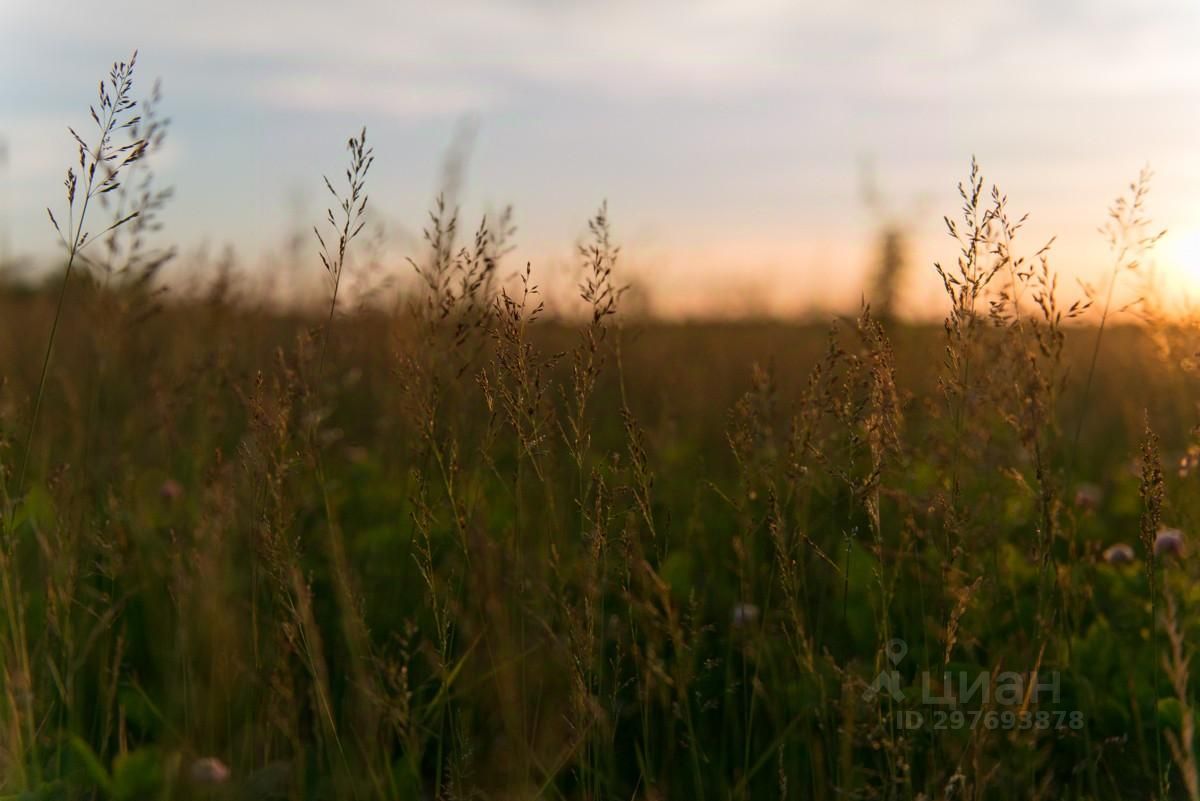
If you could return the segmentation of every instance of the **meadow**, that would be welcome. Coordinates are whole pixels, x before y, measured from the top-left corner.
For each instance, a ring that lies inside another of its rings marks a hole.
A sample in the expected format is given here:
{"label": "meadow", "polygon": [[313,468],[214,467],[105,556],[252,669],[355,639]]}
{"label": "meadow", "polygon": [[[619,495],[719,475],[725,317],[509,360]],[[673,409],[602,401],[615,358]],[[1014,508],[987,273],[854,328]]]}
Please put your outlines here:
{"label": "meadow", "polygon": [[188,293],[160,289],[168,253],[150,248],[157,210],[169,201],[148,168],[166,129],[155,103],[134,102],[133,61],[113,65],[52,218],[64,244],[62,267],[44,284],[0,289],[0,799],[221,799],[1200,799],[1191,657],[1200,617],[1192,533],[1197,525],[1197,324],[1161,315],[1154,297],[1120,308],[1109,289],[1139,283],[1159,235],[1145,217],[1148,175],[1135,180],[1104,222],[1113,250],[1106,284],[1080,288],[1057,280],[1053,250],[1021,239],[1021,219],[972,163],[938,271],[946,288],[944,325],[918,325],[862,312],[830,322],[669,322],[626,311],[618,225],[603,208],[581,226],[577,307],[547,311],[538,290],[538,267],[521,263],[507,216],[469,226],[449,203],[435,202],[407,282],[349,301],[345,288],[370,266],[361,253],[372,153],[365,131],[355,134],[306,260],[329,284],[319,308],[280,308],[225,272]]}

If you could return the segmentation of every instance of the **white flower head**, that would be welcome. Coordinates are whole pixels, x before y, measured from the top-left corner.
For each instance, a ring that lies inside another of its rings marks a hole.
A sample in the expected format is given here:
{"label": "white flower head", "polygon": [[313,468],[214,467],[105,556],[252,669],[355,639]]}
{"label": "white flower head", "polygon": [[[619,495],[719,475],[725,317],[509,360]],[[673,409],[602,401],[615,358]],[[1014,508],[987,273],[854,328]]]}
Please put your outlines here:
{"label": "white flower head", "polygon": [[1123,565],[1132,563],[1135,559],[1135,553],[1131,546],[1124,543],[1118,543],[1107,548],[1103,553],[1103,558],[1106,563],[1113,565]]}
{"label": "white flower head", "polygon": [[1153,550],[1156,557],[1171,556],[1177,557],[1182,555],[1184,543],[1182,530],[1176,528],[1164,528],[1159,531],[1155,539]]}

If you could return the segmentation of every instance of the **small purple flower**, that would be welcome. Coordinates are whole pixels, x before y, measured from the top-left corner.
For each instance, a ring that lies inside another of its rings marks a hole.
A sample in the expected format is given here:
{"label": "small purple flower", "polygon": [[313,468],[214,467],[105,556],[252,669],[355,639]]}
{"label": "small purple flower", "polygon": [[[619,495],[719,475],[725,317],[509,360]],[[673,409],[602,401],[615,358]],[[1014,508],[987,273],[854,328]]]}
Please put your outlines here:
{"label": "small purple flower", "polygon": [[173,503],[181,499],[184,493],[184,488],[179,482],[172,478],[167,478],[160,487],[160,497],[167,502]]}
{"label": "small purple flower", "polygon": [[1135,555],[1132,547],[1124,543],[1118,543],[1107,548],[1103,553],[1103,558],[1105,562],[1111,565],[1123,565],[1132,563],[1135,559]]}
{"label": "small purple flower", "polygon": [[190,767],[190,777],[193,782],[199,784],[221,784],[229,780],[231,773],[230,769],[219,759],[215,757],[203,757],[195,760]]}
{"label": "small purple flower", "polygon": [[1097,485],[1089,483],[1081,483],[1076,488],[1074,498],[1075,506],[1083,510],[1088,512],[1096,510],[1099,506],[1102,500],[1102,491]]}
{"label": "small purple flower", "polygon": [[1156,537],[1153,548],[1155,557],[1171,556],[1178,557],[1182,555],[1183,549],[1183,534],[1181,530],[1176,528],[1164,528],[1159,531]]}

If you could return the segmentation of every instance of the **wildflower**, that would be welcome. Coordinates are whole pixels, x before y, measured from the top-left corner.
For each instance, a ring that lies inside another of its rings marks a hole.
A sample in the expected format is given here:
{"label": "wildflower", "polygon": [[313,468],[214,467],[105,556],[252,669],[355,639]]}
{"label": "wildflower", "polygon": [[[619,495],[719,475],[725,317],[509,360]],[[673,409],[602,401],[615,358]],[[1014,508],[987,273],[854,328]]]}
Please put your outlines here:
{"label": "wildflower", "polygon": [[1122,543],[1118,543],[1107,548],[1103,553],[1103,558],[1106,563],[1113,565],[1122,565],[1132,563],[1136,557],[1133,550],[1129,545]]}
{"label": "wildflower", "polygon": [[738,603],[733,607],[732,616],[732,623],[735,628],[743,628],[752,625],[758,620],[759,614],[759,608],[755,605],[751,603]]}
{"label": "wildflower", "polygon": [[1074,498],[1074,502],[1077,507],[1088,512],[1096,510],[1099,506],[1102,499],[1102,494],[1101,490],[1097,485],[1088,483],[1081,483],[1076,488]]}
{"label": "wildflower", "polygon": [[1196,471],[1197,467],[1200,467],[1200,445],[1194,444],[1189,445],[1185,454],[1180,458],[1178,473],[1180,477],[1186,477]]}
{"label": "wildflower", "polygon": [[183,496],[184,492],[183,486],[179,482],[169,477],[160,487],[160,497],[164,500],[172,503],[177,501]]}
{"label": "wildflower", "polygon": [[204,757],[194,761],[190,768],[190,776],[193,782],[199,784],[220,784],[225,782],[232,776],[229,768],[219,759],[215,757]]}
{"label": "wildflower", "polygon": [[1183,532],[1176,528],[1164,528],[1159,531],[1156,537],[1153,550],[1156,557],[1169,556],[1181,556],[1183,549]]}

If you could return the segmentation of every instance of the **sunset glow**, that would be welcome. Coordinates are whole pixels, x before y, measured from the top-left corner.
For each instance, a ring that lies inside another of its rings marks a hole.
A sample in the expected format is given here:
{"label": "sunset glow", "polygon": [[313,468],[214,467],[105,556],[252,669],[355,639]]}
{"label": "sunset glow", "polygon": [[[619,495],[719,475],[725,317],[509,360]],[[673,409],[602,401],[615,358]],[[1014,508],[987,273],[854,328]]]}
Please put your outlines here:
{"label": "sunset glow", "polygon": [[[1157,223],[1178,232],[1169,260],[1182,265],[1194,254],[1200,162],[1195,140],[1200,120],[1200,8],[1188,0],[1073,2],[874,3],[695,2],[464,2],[436,12],[423,3],[362,0],[351,14],[315,0],[186,4],[115,0],[104,6],[10,0],[0,5],[0,129],[10,154],[0,208],[15,253],[40,260],[52,255],[41,208],[49,205],[74,150],[67,128],[98,63],[140,46],[147,75],[161,77],[176,128],[157,166],[177,192],[166,218],[184,248],[233,246],[243,262],[257,263],[297,230],[296,212],[316,208],[323,190],[310,176],[331,166],[313,144],[341,142],[346,118],[366,124],[385,145],[374,198],[398,264],[437,190],[445,153],[468,130],[462,197],[465,219],[513,203],[523,257],[546,266],[570,259],[581,220],[605,197],[616,221],[633,234],[627,262],[643,265],[635,277],[669,310],[676,288],[661,284],[650,258],[692,265],[686,309],[723,313],[728,294],[749,295],[781,273],[795,285],[771,298],[772,307],[845,306],[859,295],[873,267],[881,214],[910,226],[912,272],[905,285],[915,298],[931,285],[931,264],[954,253],[939,221],[959,207],[955,189],[974,153],[1039,238],[1059,234],[1058,265],[1070,276],[1093,276],[1091,232],[1103,221],[1104,205],[1147,163],[1157,171],[1149,206]],[[863,198],[863,163],[871,163],[878,205]]]}
{"label": "sunset glow", "polygon": [[1193,302],[1200,298],[1200,228],[1192,228],[1169,234],[1164,241],[1163,248],[1164,252],[1163,265],[1165,269],[1164,282],[1169,289],[1186,295]]}

